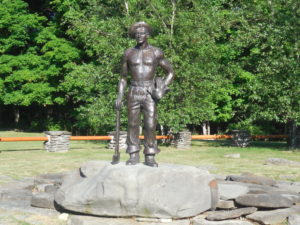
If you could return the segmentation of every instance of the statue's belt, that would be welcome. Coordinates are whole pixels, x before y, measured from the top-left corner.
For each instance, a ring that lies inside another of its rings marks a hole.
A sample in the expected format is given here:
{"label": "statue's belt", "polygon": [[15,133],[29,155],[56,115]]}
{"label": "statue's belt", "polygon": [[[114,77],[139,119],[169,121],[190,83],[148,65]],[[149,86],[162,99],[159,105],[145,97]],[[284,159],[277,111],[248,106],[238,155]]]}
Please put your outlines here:
{"label": "statue's belt", "polygon": [[154,81],[152,80],[148,81],[131,81],[131,86],[136,87],[149,87],[153,85],[154,85]]}

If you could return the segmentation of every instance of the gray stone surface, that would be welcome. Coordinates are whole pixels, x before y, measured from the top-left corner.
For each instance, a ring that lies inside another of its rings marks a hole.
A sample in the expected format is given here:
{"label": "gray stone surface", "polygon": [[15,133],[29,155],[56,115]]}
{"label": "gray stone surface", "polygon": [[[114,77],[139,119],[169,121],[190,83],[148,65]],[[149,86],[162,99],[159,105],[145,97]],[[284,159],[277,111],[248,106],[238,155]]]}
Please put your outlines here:
{"label": "gray stone surface", "polygon": [[67,172],[57,173],[41,174],[35,177],[34,180],[34,185],[36,186],[40,184],[43,185],[48,184],[61,185],[64,177],[70,173],[69,171]]}
{"label": "gray stone surface", "polygon": [[32,191],[31,191],[33,187],[33,179],[31,178],[25,178],[25,179],[14,181],[5,185],[0,187],[0,200],[3,201],[23,201],[30,199],[32,195]]}
{"label": "gray stone surface", "polygon": [[39,192],[45,192],[45,187],[49,185],[50,184],[38,184],[34,186],[34,191]]}
{"label": "gray stone surface", "polygon": [[171,222],[166,223],[156,222],[137,222],[136,220],[128,218],[107,218],[101,217],[83,216],[71,215],[68,220],[67,225],[190,225],[190,221],[187,219],[179,220],[175,220]]}
{"label": "gray stone surface", "polygon": [[300,194],[299,194],[295,192],[288,191],[284,191],[280,189],[277,191],[270,191],[265,194],[272,195],[272,196],[275,195],[280,196],[284,198],[290,199],[293,203],[293,204],[300,203]]}
{"label": "gray stone surface", "polygon": [[39,192],[34,194],[33,193],[31,200],[31,206],[42,208],[55,209],[54,202],[54,194],[52,193]]}
{"label": "gray stone surface", "polygon": [[249,188],[248,187],[241,184],[226,182],[228,183],[219,183],[219,187],[220,197],[221,200],[227,200],[234,199],[241,195],[243,195],[249,192]]}
{"label": "gray stone surface", "polygon": [[248,221],[234,220],[218,221],[209,221],[202,218],[197,217],[192,219],[192,225],[254,225],[254,224]]}
{"label": "gray stone surface", "polygon": [[216,179],[218,180],[216,181],[220,181],[224,182],[227,176],[225,175],[216,174],[212,174],[215,178]]}
{"label": "gray stone surface", "polygon": [[220,200],[217,205],[217,208],[220,209],[231,209],[235,208],[235,205],[233,200]]}
{"label": "gray stone surface", "polygon": [[235,210],[217,211],[212,213],[206,217],[206,220],[213,221],[218,221],[222,220],[233,219],[238,218],[242,216],[251,214],[257,211],[257,208],[253,207],[245,207],[247,208],[233,209]]}
{"label": "gray stone surface", "polygon": [[215,206],[212,204],[218,200],[218,196],[214,196],[211,194],[217,192],[217,184],[214,178],[210,175],[208,171],[198,169],[191,166],[183,166],[167,164],[160,164],[158,168],[149,167],[142,164],[134,166],[127,166],[123,163],[112,165],[108,162],[98,161],[91,161],[82,166],[79,174],[70,175],[63,184],[61,188],[56,192],[55,201],[64,208],[72,211],[103,216],[134,216],[164,218],[181,218],[194,216]]}
{"label": "gray stone surface", "polygon": [[282,190],[294,192],[300,193],[300,183],[298,182],[289,182],[279,181],[278,183],[277,181],[276,187],[277,187]]}
{"label": "gray stone surface", "polygon": [[227,176],[226,180],[231,181],[241,182],[246,183],[256,184],[263,185],[267,185],[272,186],[276,184],[276,183],[277,182],[272,179],[264,176],[260,176],[249,173],[245,173],[241,175],[231,175]]}
{"label": "gray stone surface", "polygon": [[224,155],[225,158],[229,158],[238,159],[240,158],[240,153],[237,153],[233,154],[228,154]]}
{"label": "gray stone surface", "polygon": [[245,206],[250,206],[262,208],[287,208],[292,206],[298,199],[294,198],[294,196],[282,194],[248,194],[237,197],[235,200],[238,204]]}
{"label": "gray stone surface", "polygon": [[276,165],[289,166],[293,166],[300,167],[300,162],[296,161],[293,161],[281,158],[269,158],[265,160],[265,164],[272,165]]}
{"label": "gray stone surface", "polygon": [[265,185],[252,184],[248,183],[241,183],[239,184],[243,184],[249,188],[249,190],[248,194],[260,194],[269,193],[274,191],[278,191],[279,190],[278,187]]}
{"label": "gray stone surface", "polygon": [[297,215],[290,215],[288,218],[288,225],[299,225],[300,223],[300,213]]}
{"label": "gray stone surface", "polygon": [[25,178],[25,179],[14,181],[3,186],[0,186],[0,210],[4,211],[20,213],[28,213],[38,215],[52,216],[58,214],[56,211],[48,209],[37,208],[31,206],[32,191],[34,180],[33,178]]}
{"label": "gray stone surface", "polygon": [[58,190],[59,186],[57,185],[46,185],[44,191],[47,193],[53,193],[53,194]]}
{"label": "gray stone surface", "polygon": [[250,215],[246,216],[246,218],[256,221],[257,221],[263,224],[277,224],[281,223],[285,220],[290,216],[300,214],[300,206],[293,206],[295,207],[284,209],[279,209],[267,211],[258,211]]}
{"label": "gray stone surface", "polygon": [[[3,175],[0,174],[0,183],[3,184],[8,183],[14,181],[14,179],[13,178],[9,176]],[[1,154],[1,150],[0,152]]]}

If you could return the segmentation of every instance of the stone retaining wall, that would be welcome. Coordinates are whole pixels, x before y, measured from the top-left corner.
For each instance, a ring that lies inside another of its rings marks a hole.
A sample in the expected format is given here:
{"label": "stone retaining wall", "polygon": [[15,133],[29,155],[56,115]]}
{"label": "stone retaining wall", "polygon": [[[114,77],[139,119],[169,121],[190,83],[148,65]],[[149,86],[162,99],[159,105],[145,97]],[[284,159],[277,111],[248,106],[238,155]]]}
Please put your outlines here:
{"label": "stone retaining wall", "polygon": [[45,131],[44,133],[48,139],[48,141],[45,141],[44,144],[44,148],[49,152],[65,152],[69,150],[69,146],[71,133],[66,131]]}
{"label": "stone retaining wall", "polygon": [[[127,147],[126,141],[127,137],[127,132],[125,131],[120,131],[119,142],[119,149],[125,150]],[[114,131],[108,133],[108,136],[111,136],[112,138],[108,143],[108,144],[107,148],[110,149],[115,149],[116,141],[116,132]]]}
{"label": "stone retaining wall", "polygon": [[232,139],[232,145],[238,147],[245,147],[249,145],[251,138],[251,136],[249,132],[244,130],[233,130],[231,131]]}
{"label": "stone retaining wall", "polygon": [[191,146],[191,132],[186,131],[182,131],[182,132],[175,133],[173,137],[173,141],[172,139],[171,144],[172,145],[177,148],[190,148]]}

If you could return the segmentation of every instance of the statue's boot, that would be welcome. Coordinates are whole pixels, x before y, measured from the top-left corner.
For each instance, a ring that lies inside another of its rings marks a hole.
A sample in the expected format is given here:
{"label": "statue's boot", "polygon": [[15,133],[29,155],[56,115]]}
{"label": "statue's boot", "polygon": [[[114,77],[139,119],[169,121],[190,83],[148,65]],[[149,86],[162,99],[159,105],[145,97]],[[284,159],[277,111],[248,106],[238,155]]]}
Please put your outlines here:
{"label": "statue's boot", "polygon": [[147,154],[149,155],[145,155],[145,165],[152,167],[158,167],[158,165],[156,161],[155,160],[155,154]]}
{"label": "statue's boot", "polygon": [[130,153],[130,158],[126,161],[126,165],[137,165],[135,164],[139,163],[139,153],[137,152],[135,153]]}

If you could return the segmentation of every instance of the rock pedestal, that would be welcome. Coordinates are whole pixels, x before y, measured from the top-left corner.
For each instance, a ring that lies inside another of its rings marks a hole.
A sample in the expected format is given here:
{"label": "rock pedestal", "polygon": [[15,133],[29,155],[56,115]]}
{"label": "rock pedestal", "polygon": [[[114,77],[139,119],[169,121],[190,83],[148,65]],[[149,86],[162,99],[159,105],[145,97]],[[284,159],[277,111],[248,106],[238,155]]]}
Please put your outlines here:
{"label": "rock pedestal", "polygon": [[44,142],[44,148],[49,152],[65,152],[69,150],[69,146],[71,133],[66,131],[44,131],[45,134],[48,139],[48,141]]}
{"label": "rock pedestal", "polygon": [[208,171],[189,166],[183,166],[167,164],[161,165],[157,168],[150,167],[140,164],[133,166],[127,166],[123,163],[112,165],[110,163],[101,161],[90,161],[83,165],[79,171],[75,171],[72,175],[66,177],[60,189],[56,192],[55,197],[56,203],[65,209],[76,212],[93,215],[122,217],[135,216],[155,218],[182,218],[191,217],[212,208],[215,208],[219,198],[217,182]]}
{"label": "rock pedestal", "polygon": [[191,146],[191,132],[185,131],[181,132],[175,133],[173,137],[174,137],[173,142],[172,140],[172,145],[174,145],[174,147],[179,148],[190,148]]}
{"label": "rock pedestal", "polygon": [[[127,147],[126,141],[127,137],[127,132],[125,131],[120,131],[119,140],[119,149],[121,149],[125,150]],[[108,142],[108,144],[107,148],[110,149],[115,149],[116,141],[116,132],[114,131],[108,133],[108,137],[109,136],[113,138]]]}

